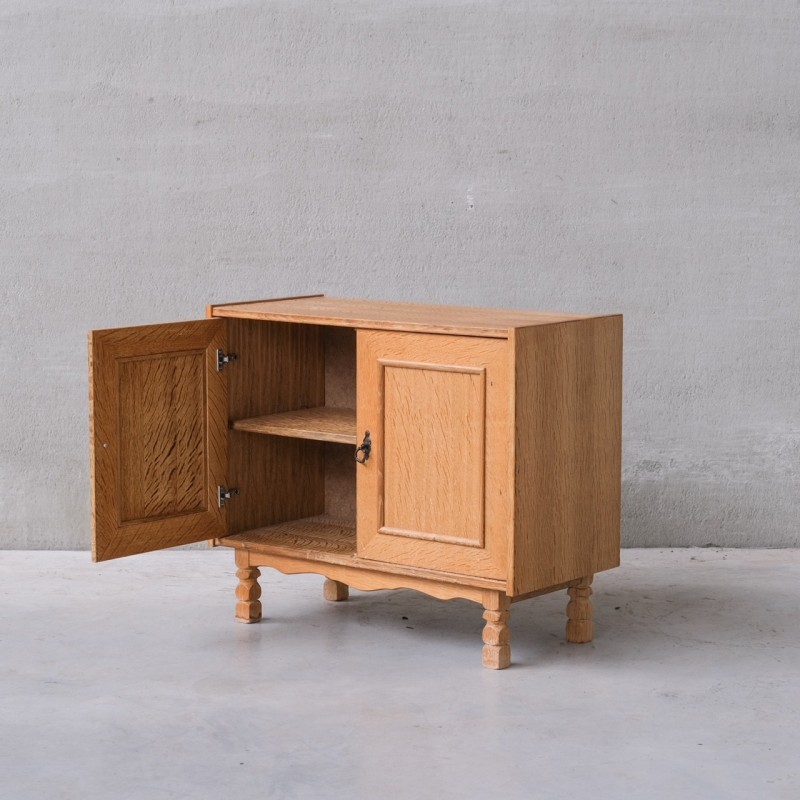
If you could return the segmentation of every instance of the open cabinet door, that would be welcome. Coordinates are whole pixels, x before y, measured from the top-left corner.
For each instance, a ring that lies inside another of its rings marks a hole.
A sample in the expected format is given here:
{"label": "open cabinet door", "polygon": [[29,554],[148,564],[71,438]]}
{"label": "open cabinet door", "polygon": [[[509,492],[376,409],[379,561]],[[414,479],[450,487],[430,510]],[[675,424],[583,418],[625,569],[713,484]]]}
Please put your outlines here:
{"label": "open cabinet door", "polygon": [[93,505],[93,560],[99,561],[223,536],[226,532],[225,509],[220,507],[217,487],[224,486],[227,461],[227,387],[224,372],[218,369],[218,350],[225,350],[225,320],[208,320],[95,331],[90,334],[90,429]]}

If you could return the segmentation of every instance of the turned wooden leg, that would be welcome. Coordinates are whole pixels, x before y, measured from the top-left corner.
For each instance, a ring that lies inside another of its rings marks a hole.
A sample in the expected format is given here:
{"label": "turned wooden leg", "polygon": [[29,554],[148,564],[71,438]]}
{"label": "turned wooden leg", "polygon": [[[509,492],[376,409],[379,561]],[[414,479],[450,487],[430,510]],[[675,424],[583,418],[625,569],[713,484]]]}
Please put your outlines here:
{"label": "turned wooden leg", "polygon": [[593,576],[591,575],[582,578],[567,590],[570,598],[567,608],[568,621],[566,627],[566,637],[568,642],[575,643],[586,643],[591,641],[593,636],[592,607],[590,597],[592,593],[591,587]]}
{"label": "turned wooden leg", "polygon": [[484,612],[483,617],[486,622],[483,631],[483,640],[484,644],[482,655],[484,667],[491,669],[505,669],[511,664],[510,641],[511,634],[508,624],[510,613],[510,600],[503,592],[486,592],[484,596]]}
{"label": "turned wooden leg", "polygon": [[238,601],[236,605],[236,620],[243,623],[255,623],[261,621],[262,611],[262,605],[260,601],[261,588],[258,582],[260,571],[257,567],[239,566],[236,573],[239,580],[236,590],[236,596]]}
{"label": "turned wooden leg", "polygon": [[331,579],[326,579],[323,588],[323,595],[326,600],[331,601],[344,601],[348,599],[349,595],[349,589],[348,585]]}

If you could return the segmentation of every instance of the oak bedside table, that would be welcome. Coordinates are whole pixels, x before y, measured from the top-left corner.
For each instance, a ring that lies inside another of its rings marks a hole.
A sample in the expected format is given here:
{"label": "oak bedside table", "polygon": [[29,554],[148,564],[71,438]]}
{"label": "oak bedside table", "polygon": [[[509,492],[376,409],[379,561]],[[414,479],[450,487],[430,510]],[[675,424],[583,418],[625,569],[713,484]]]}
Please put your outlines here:
{"label": "oak bedside table", "polygon": [[345,601],[350,586],[363,590],[410,588],[442,599],[467,598],[484,606],[483,665],[500,670],[510,664],[510,603],[560,589],[569,590],[566,637],[572,643],[592,640],[590,593],[593,574],[619,565],[622,317],[422,305],[309,296],[209,306],[204,320],[95,331],[90,334],[90,393],[94,560],[99,561],[207,539],[234,549],[238,576],[236,619],[256,623],[261,617],[259,567],[325,576],[324,598]]}

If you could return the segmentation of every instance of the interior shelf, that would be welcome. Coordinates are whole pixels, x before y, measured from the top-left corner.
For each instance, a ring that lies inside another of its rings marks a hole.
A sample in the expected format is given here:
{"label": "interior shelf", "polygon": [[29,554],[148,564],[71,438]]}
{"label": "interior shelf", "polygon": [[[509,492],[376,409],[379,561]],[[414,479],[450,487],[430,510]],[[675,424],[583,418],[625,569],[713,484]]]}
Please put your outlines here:
{"label": "interior shelf", "polygon": [[355,410],[351,409],[324,407],[314,407],[243,419],[233,421],[231,428],[236,430],[289,437],[356,445],[356,417]]}
{"label": "interior shelf", "polygon": [[349,558],[356,554],[356,537],[355,526],[325,515],[319,515],[256,529],[222,539],[223,544],[236,547],[248,547],[303,556],[314,560],[333,561],[340,562],[342,557]]}

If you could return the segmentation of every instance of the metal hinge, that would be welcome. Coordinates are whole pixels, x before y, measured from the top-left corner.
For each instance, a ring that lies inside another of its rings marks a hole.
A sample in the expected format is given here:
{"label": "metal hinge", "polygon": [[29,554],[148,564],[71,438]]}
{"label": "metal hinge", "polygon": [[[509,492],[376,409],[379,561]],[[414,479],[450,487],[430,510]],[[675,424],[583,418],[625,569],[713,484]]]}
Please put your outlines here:
{"label": "metal hinge", "polygon": [[238,359],[238,355],[235,353],[226,354],[223,350],[217,348],[217,369],[220,373],[226,364],[232,363]]}
{"label": "metal hinge", "polygon": [[233,487],[229,489],[222,486],[218,486],[218,504],[220,508],[224,507],[227,501],[229,501],[234,496],[239,494],[238,488]]}

